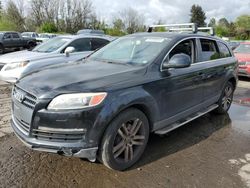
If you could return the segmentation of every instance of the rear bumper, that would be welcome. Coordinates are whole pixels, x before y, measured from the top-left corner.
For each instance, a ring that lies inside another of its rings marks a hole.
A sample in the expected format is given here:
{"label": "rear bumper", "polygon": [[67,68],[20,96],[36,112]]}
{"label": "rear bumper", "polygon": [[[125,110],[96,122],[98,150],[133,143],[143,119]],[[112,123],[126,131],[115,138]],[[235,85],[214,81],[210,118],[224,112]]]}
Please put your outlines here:
{"label": "rear bumper", "polygon": [[54,142],[42,140],[39,140],[33,137],[26,136],[18,127],[18,125],[15,121],[13,117],[12,116],[11,125],[17,137],[28,147],[34,150],[41,151],[43,151],[51,153],[55,153],[60,155],[73,157],[86,158],[93,163],[96,159],[96,155],[98,148],[98,147],[85,148],[83,147],[84,143],[80,141],[76,142]]}

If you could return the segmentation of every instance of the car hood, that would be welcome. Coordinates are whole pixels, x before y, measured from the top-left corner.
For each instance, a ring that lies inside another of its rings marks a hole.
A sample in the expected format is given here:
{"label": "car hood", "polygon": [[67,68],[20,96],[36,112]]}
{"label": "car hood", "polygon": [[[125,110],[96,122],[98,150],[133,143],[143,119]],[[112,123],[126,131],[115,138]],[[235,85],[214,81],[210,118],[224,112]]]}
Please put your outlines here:
{"label": "car hood", "polygon": [[234,54],[236,58],[237,58],[239,62],[246,62],[246,61],[250,62],[250,54],[246,53],[242,54],[244,53],[236,53]]}
{"label": "car hood", "polygon": [[137,66],[133,65],[117,64],[103,62],[93,61],[79,61],[73,63],[61,64],[58,66],[54,66],[31,74],[24,77],[17,82],[16,85],[26,91],[33,94],[39,98],[52,98],[59,94],[65,93],[84,92],[89,92],[108,91],[116,88],[117,89],[120,87],[128,87],[136,84],[138,79],[143,78],[139,75],[144,75],[146,71],[146,67]]}
{"label": "car hood", "polygon": [[44,53],[29,51],[27,50],[23,50],[25,51],[22,51],[10,53],[0,56],[0,63],[2,63],[6,64],[15,62],[36,60],[44,58],[47,58],[51,56],[55,56],[55,54],[49,53]]}

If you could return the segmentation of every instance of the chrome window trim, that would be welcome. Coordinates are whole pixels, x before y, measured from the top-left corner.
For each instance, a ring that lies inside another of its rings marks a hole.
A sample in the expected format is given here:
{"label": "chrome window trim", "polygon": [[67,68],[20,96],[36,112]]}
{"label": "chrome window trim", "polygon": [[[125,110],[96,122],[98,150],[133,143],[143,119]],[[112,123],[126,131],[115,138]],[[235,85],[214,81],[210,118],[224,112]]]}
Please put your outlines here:
{"label": "chrome window trim", "polygon": [[[164,62],[168,56],[169,54],[177,45],[186,40],[193,39],[203,39],[212,40],[218,42],[220,42],[224,44],[228,47],[228,45],[224,41],[219,39],[200,36],[194,36],[192,37],[186,37],[177,42],[167,53],[164,57],[161,63],[160,68],[160,72],[162,72],[167,70],[169,69],[163,69],[162,67]],[[195,65],[199,64],[197,65],[213,61],[217,61],[219,59],[214,59],[216,60],[205,61],[193,63],[192,62],[191,66]],[[220,58],[221,59],[231,58],[234,57],[233,54],[232,52],[230,57]]]}

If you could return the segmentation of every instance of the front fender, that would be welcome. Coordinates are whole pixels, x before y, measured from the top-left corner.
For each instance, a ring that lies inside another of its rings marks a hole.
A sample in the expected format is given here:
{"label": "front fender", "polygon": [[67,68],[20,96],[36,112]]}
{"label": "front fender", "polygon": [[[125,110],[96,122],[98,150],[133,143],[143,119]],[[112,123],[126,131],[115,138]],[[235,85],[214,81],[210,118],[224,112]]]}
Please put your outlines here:
{"label": "front fender", "polygon": [[134,107],[139,106],[144,110],[142,110],[148,118],[151,123],[155,122],[158,118],[159,113],[159,109],[157,108],[155,100],[148,92],[144,90],[143,86],[139,86],[125,90],[117,91],[108,94],[108,96],[104,106],[100,112],[93,126],[88,134],[89,140],[93,140],[98,144],[103,136],[104,132],[112,120],[120,113],[124,110],[130,107]]}

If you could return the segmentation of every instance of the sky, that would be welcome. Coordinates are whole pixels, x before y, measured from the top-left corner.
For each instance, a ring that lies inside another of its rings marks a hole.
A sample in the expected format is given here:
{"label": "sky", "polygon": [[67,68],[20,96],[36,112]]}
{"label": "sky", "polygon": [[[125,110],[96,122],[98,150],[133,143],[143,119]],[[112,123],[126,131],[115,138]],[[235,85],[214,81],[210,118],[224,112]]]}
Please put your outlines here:
{"label": "sky", "polygon": [[[88,0],[91,1],[99,19],[105,20],[108,25],[112,23],[114,17],[119,14],[119,12],[126,8],[130,7],[137,10],[139,14],[143,17],[146,25],[156,24],[160,19],[164,24],[181,23],[185,23],[189,22],[190,18],[190,9],[193,4],[197,4],[201,6],[205,12],[207,18],[206,22],[208,23],[213,16],[217,21],[221,18],[226,17],[230,21],[234,21],[239,16],[243,14],[250,14],[250,0],[121,0],[123,1],[115,0]],[[13,0],[16,1],[23,1],[25,5],[31,0]],[[2,0],[4,5],[8,0]]]}
{"label": "sky", "polygon": [[105,20],[109,23],[119,12],[127,7],[131,7],[137,10],[139,14],[143,16],[147,25],[153,24],[160,20],[167,24],[176,23],[185,23],[189,22],[190,16],[190,9],[193,4],[197,4],[201,6],[205,12],[207,17],[207,22],[209,22],[210,18],[215,17],[217,20],[225,16],[229,21],[234,21],[239,15],[246,14],[250,14],[250,0],[124,0],[120,1],[116,0],[91,0],[92,3],[97,13],[98,17]]}

